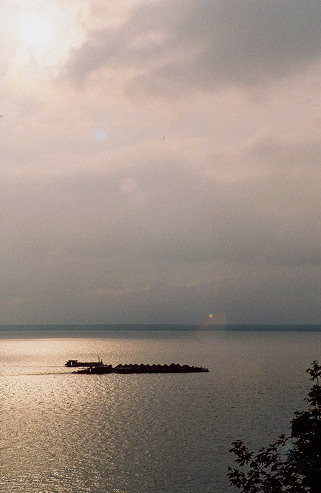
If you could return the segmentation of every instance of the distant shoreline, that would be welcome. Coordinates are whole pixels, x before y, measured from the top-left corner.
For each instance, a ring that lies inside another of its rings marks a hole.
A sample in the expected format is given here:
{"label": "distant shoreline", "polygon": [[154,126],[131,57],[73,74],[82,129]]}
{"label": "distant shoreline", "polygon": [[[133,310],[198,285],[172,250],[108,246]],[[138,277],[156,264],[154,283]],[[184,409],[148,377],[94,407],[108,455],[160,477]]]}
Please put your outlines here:
{"label": "distant shoreline", "polygon": [[261,331],[301,332],[321,332],[321,325],[315,324],[239,324],[214,325],[171,324],[39,324],[35,325],[0,325],[0,332],[19,331],[33,332],[38,331],[112,331],[120,332],[137,331],[153,332],[174,331],[185,331],[189,332],[200,331]]}

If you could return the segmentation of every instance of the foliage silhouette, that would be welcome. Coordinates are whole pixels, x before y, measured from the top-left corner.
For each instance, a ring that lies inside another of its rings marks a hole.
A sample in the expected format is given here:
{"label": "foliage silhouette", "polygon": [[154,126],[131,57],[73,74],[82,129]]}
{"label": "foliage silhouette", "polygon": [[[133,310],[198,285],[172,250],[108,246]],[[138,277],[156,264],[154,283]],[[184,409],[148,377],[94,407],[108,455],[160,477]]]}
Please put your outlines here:
{"label": "foliage silhouette", "polygon": [[256,454],[248,450],[243,441],[237,440],[232,443],[231,452],[236,456],[235,460],[239,467],[228,467],[228,477],[232,485],[241,490],[242,493],[321,493],[321,389],[320,385],[321,367],[317,361],[313,361],[312,366],[306,370],[310,376],[310,380],[314,382],[305,400],[308,404],[308,409],[303,411],[296,411],[291,422],[291,433],[289,437],[282,435],[273,443],[261,449]]}

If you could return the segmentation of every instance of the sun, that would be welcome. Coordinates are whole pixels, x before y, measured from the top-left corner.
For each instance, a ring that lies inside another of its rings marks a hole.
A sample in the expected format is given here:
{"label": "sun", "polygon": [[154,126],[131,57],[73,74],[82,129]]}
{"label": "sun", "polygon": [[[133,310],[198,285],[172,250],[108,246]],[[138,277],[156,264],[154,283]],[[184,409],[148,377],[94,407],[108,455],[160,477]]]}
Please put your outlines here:
{"label": "sun", "polygon": [[34,71],[36,67],[43,69],[57,67],[65,61],[68,57],[70,49],[81,44],[84,38],[83,27],[79,21],[78,12],[74,4],[71,7],[63,9],[61,3],[50,0],[28,0],[28,2],[22,3],[16,14],[14,24],[13,34],[16,45],[16,64],[22,66],[26,66],[31,63]]}
{"label": "sun", "polygon": [[37,49],[42,50],[47,47],[54,39],[54,27],[52,23],[49,18],[45,15],[37,12],[33,12],[26,15],[20,19],[20,37],[23,44],[27,47],[37,50]]}
{"label": "sun", "polygon": [[44,9],[42,10],[36,9],[22,12],[18,20],[17,31],[19,46],[19,55],[21,61],[27,63],[31,60],[38,63],[39,66],[45,67],[51,65],[58,50],[59,40],[62,34],[59,30],[59,25],[56,18]]}

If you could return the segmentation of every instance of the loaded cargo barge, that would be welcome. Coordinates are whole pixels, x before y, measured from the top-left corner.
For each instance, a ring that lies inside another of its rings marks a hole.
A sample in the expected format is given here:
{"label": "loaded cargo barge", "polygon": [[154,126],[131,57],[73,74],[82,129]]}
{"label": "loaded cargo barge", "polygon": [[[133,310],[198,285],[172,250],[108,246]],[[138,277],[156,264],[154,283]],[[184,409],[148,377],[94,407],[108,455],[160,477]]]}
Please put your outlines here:
{"label": "loaded cargo barge", "polygon": [[74,371],[74,373],[81,374],[100,374],[115,373],[122,374],[145,373],[190,373],[209,372],[207,368],[176,364],[173,363],[169,365],[155,364],[151,365],[147,364],[126,364],[122,365],[120,364],[114,367],[111,365],[106,365],[100,360],[97,362],[78,362],[78,360],[70,360],[64,365],[67,367],[82,367],[82,369]]}

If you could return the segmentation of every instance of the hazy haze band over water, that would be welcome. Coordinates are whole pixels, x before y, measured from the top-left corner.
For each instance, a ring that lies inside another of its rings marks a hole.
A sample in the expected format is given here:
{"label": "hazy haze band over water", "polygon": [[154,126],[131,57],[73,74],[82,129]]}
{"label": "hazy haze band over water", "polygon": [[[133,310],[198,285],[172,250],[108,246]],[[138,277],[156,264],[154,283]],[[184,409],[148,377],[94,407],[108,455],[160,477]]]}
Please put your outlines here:
{"label": "hazy haze band over water", "polygon": [[321,331],[321,325],[319,324],[221,324],[211,324],[211,319],[207,319],[204,323],[198,324],[49,324],[27,325],[0,325],[0,337],[3,337],[7,332],[11,338],[14,332],[21,332],[25,338],[31,333],[34,334],[37,332],[50,332],[54,335],[59,335],[63,332],[70,332],[76,335],[85,332],[89,333],[110,331],[117,332],[148,331],[146,332],[165,331],[202,331],[253,331],[302,332],[304,331],[309,332]]}
{"label": "hazy haze band over water", "polygon": [[[2,493],[66,492],[89,493],[184,493],[219,493],[232,491],[226,480],[226,468],[231,459],[227,451],[233,438],[245,438],[254,446],[260,446],[286,430],[293,411],[304,406],[303,399],[309,384],[303,371],[313,359],[318,359],[321,333],[285,332],[108,332],[92,333],[83,331],[72,336],[62,333],[56,338],[37,332],[37,338],[18,336],[2,338],[0,354],[1,433],[0,489]],[[185,363],[209,367],[209,374],[151,375],[75,375],[63,366],[68,358],[91,359],[99,356],[107,363]]]}

